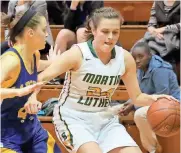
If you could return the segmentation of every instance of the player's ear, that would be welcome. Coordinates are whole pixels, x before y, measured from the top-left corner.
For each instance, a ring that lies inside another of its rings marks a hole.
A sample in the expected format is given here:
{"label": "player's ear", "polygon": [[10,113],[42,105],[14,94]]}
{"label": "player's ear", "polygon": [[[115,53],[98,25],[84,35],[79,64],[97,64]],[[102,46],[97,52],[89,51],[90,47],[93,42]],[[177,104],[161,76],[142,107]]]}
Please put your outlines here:
{"label": "player's ear", "polygon": [[93,35],[96,35],[96,29],[93,27],[91,30]]}
{"label": "player's ear", "polygon": [[29,37],[33,37],[34,35],[35,34],[33,29],[29,28],[27,31]]}

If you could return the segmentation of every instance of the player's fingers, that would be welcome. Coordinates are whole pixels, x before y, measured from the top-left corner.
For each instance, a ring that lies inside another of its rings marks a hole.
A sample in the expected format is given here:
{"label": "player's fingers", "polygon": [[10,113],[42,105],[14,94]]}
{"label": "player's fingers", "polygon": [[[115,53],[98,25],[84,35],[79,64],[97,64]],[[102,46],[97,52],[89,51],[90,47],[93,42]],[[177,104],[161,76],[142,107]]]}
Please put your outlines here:
{"label": "player's fingers", "polygon": [[158,97],[154,95],[151,96],[151,97],[153,101],[157,101],[158,99]]}
{"label": "player's fingers", "polygon": [[25,95],[30,93],[41,88],[43,85],[44,84],[37,84],[27,87],[27,89],[25,89],[23,94]]}
{"label": "player's fingers", "polygon": [[38,113],[38,109],[37,104],[34,103],[30,105],[31,113],[32,114],[37,114]]}
{"label": "player's fingers", "polygon": [[37,106],[38,110],[41,110],[42,107],[42,103],[40,101]]}
{"label": "player's fingers", "polygon": [[57,53],[57,44],[55,44],[54,51],[54,53]]}
{"label": "player's fingers", "polygon": [[175,98],[171,96],[171,98],[170,96],[171,100],[178,102],[180,101]]}
{"label": "player's fingers", "polygon": [[171,96],[167,95],[161,95],[161,97],[163,97],[169,100],[172,100]]}
{"label": "player's fingers", "polygon": [[124,113],[119,113],[120,116],[124,116]]}
{"label": "player's fingers", "polygon": [[26,113],[27,113],[31,114],[31,110],[29,104],[25,104],[24,106]]}
{"label": "player's fingers", "polygon": [[49,60],[50,59],[48,54],[47,56],[47,60]]}
{"label": "player's fingers", "polygon": [[48,82],[46,81],[42,81],[37,83],[36,83],[34,87],[35,89],[40,88]]}
{"label": "player's fingers", "polygon": [[57,55],[59,55],[57,56],[61,55],[61,52],[59,48]]}
{"label": "player's fingers", "polygon": [[49,52],[51,55],[53,52],[53,46],[52,44]]}

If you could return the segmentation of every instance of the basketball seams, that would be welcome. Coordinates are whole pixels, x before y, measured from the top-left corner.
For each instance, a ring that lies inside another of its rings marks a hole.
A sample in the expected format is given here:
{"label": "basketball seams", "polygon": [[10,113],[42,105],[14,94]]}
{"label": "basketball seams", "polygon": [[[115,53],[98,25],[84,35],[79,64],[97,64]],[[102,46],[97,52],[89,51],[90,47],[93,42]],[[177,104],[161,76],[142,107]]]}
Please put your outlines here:
{"label": "basketball seams", "polygon": [[174,126],[176,122],[176,116],[178,113],[176,105],[173,103],[176,109],[176,114],[174,120],[175,118],[174,122],[173,126],[172,124],[171,133],[174,128]]}
{"label": "basketball seams", "polygon": [[159,126],[167,119],[171,116],[173,115],[176,116],[178,115],[179,116],[181,115],[172,113],[167,116],[167,117],[154,127],[151,128],[155,131],[156,129],[157,131],[158,126]]}
{"label": "basketball seams", "polygon": [[179,130],[180,128],[180,121],[179,123],[180,115],[180,104],[172,100],[168,100],[168,99],[163,98],[161,99],[160,99],[156,102],[152,104],[148,110],[147,115],[147,119],[150,125],[150,126],[155,133],[160,136],[167,137],[175,135]]}
{"label": "basketball seams", "polygon": [[[151,113],[149,113],[149,116],[156,112],[167,109],[168,110],[175,110],[175,108],[160,108],[160,109],[155,111]],[[176,109],[178,110],[177,107]],[[174,104],[174,106],[175,106],[175,105]]]}

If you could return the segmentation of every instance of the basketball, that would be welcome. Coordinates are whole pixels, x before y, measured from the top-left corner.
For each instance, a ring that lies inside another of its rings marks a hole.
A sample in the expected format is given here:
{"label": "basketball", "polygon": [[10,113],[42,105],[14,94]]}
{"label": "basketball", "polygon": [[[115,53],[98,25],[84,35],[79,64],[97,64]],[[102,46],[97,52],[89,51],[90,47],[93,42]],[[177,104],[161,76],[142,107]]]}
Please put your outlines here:
{"label": "basketball", "polygon": [[162,98],[158,100],[151,105],[147,113],[147,118],[150,125],[153,131],[158,135],[164,137],[169,137],[177,134],[180,130],[180,103],[176,102],[173,100],[169,100],[165,98]]}

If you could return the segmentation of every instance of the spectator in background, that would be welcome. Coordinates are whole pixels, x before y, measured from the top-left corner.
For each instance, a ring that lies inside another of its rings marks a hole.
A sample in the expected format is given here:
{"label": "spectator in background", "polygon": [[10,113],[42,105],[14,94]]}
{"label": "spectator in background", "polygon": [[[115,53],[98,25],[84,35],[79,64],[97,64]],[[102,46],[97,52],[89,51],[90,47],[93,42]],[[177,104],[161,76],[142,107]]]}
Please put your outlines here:
{"label": "spectator in background", "polygon": [[160,39],[164,38],[163,37],[163,34],[166,29],[170,29],[175,30],[179,33],[180,29],[180,2],[175,0],[165,0],[163,1],[156,1],[154,2],[151,10],[151,14],[148,25],[148,30],[151,34]]}
{"label": "spectator in background", "polygon": [[63,22],[63,15],[64,7],[63,3],[65,2],[62,1],[46,1],[47,5],[48,14],[49,22],[51,25],[61,25],[65,24]]}
{"label": "spectator in background", "polygon": [[151,10],[151,14],[148,25],[148,31],[147,31],[142,39],[135,43],[135,45],[139,42],[147,42],[152,54],[155,54],[160,56],[166,61],[172,64],[173,68],[177,75],[178,79],[179,82],[180,80],[180,24],[180,1],[172,0],[166,0],[162,1],[156,1],[154,2]]}
{"label": "spectator in background", "polygon": [[62,52],[63,52],[69,48],[75,43],[78,43],[83,42],[87,40],[87,30],[85,27],[84,23],[86,19],[86,18],[94,9],[99,8],[103,6],[103,1],[93,1],[74,0],[70,1],[65,1],[64,3],[65,7],[64,14],[64,29],[61,30],[57,36],[55,43],[58,45],[57,50],[61,49],[59,50]]}
{"label": "spectator in background", "polygon": [[[162,51],[160,48],[156,50],[156,53],[162,57],[165,60],[171,63],[173,66],[177,74],[178,78],[179,81],[180,79],[180,1],[172,0],[165,0],[163,1],[155,1],[153,5],[151,10],[151,14],[150,19],[148,25],[148,30],[152,36],[153,35],[156,38],[160,39],[165,40],[166,48],[167,49],[163,52],[160,51]],[[168,32],[172,32],[171,38],[169,34],[167,34]],[[165,37],[169,38],[170,37],[170,41],[167,41]],[[149,46],[152,47],[151,43]]]}
{"label": "spectator in background", "polygon": [[[10,0],[8,6],[8,16],[13,16],[19,12],[23,10],[25,11],[29,9],[30,7],[34,7],[36,10],[38,12],[44,16],[46,18],[47,22],[48,23],[48,16],[47,9],[47,5],[45,0],[38,1],[34,0]],[[53,39],[49,25],[49,24],[47,24],[47,30],[48,34],[46,42],[47,42],[45,48],[46,49],[41,50],[41,54],[48,53],[48,52],[50,48],[50,46],[53,46],[54,44]],[[7,41],[3,43],[1,47],[2,53],[8,48],[11,47],[7,44],[9,43]]]}
{"label": "spectator in background", "polygon": [[9,1],[7,0],[5,1],[0,1],[1,11],[2,12],[6,13],[7,15],[8,9],[7,11]]}
{"label": "spectator in background", "polygon": [[[164,94],[171,95],[175,98],[179,100],[180,100],[180,92],[176,76],[173,70],[171,65],[167,62],[166,62],[158,56],[156,55],[151,55],[150,50],[150,49],[147,43],[143,42],[140,42],[136,44],[132,50],[132,54],[135,60],[137,68],[137,75],[139,83],[140,88],[143,93],[150,94]],[[158,142],[156,136],[151,129],[146,119],[147,109],[148,111],[149,106],[144,106],[146,107],[136,108],[136,111],[134,115],[134,119],[137,126],[140,132],[140,135],[141,141],[145,149],[151,153],[161,153],[161,147]],[[127,100],[129,101],[125,104],[125,106],[121,112],[121,115],[128,115],[130,111],[135,109],[134,105],[132,104],[131,100]]]}

